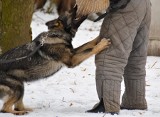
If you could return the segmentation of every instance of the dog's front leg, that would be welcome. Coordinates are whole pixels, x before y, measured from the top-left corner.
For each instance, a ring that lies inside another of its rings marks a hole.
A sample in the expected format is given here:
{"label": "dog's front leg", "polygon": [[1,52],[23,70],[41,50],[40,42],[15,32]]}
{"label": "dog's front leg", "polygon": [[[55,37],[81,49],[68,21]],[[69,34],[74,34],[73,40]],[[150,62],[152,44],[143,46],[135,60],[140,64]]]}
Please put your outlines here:
{"label": "dog's front leg", "polygon": [[93,47],[91,46],[93,48],[89,49],[91,48],[88,48],[88,46],[85,47],[81,46],[82,47],[78,49],[80,50],[84,50],[78,53],[76,53],[71,57],[71,61],[70,64],[71,62],[70,66],[67,67],[74,67],[78,65],[85,60],[91,56],[95,54],[97,54],[103,50],[103,49],[108,48],[111,43],[110,40],[104,39],[102,39],[98,44]]}
{"label": "dog's front leg", "polygon": [[97,37],[91,41],[90,41],[85,44],[81,46],[79,46],[79,47],[74,49],[75,51],[75,53],[79,53],[84,51],[88,49],[92,49],[100,40],[99,36]]}

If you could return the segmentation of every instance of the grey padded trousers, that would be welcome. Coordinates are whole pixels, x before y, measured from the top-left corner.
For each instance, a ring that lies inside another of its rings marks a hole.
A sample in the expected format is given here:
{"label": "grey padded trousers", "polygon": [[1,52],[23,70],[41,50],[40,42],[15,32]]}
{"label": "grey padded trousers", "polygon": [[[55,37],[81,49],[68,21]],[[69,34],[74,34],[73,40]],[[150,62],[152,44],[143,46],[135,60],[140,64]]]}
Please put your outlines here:
{"label": "grey padded trousers", "polygon": [[[110,48],[101,52],[100,54],[96,55],[95,61],[96,65],[96,83],[97,91],[99,99],[103,98],[106,113],[107,112],[119,112],[120,106],[126,109],[146,109],[147,105],[145,97],[145,79],[146,73],[145,69],[147,54],[147,47],[148,43],[149,31],[151,16],[151,7],[150,0],[131,0],[128,4],[124,9],[120,9],[116,12],[106,16],[103,22],[100,33],[100,38],[110,38],[112,43]],[[121,87],[122,76],[124,76],[125,86],[125,92],[122,98],[122,104],[120,105],[120,101]]]}

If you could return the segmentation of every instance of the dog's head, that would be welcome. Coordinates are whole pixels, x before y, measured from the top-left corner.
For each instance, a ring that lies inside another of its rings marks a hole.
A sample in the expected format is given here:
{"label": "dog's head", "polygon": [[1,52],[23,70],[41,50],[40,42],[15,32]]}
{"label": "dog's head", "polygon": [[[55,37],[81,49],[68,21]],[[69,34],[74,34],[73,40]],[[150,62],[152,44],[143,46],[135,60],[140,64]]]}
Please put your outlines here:
{"label": "dog's head", "polygon": [[72,11],[71,9],[71,12],[65,12],[62,16],[61,14],[58,18],[47,22],[46,25],[47,25],[49,30],[59,29],[61,30],[65,30],[66,32],[71,34],[72,36],[73,37],[74,37],[76,32],[77,32],[77,30],[81,24],[87,17],[88,16],[84,16],[80,18],[76,19],[76,15],[77,7],[74,7]]}
{"label": "dog's head", "polygon": [[62,30],[68,27],[66,22],[61,20],[61,19],[58,18],[47,22],[46,24],[49,30],[58,29],[58,30]]}
{"label": "dog's head", "polygon": [[57,29],[64,30],[68,32],[70,31],[72,19],[71,13],[70,15],[67,11],[65,14],[58,17],[58,18],[47,22],[46,25],[47,25],[49,30]]}

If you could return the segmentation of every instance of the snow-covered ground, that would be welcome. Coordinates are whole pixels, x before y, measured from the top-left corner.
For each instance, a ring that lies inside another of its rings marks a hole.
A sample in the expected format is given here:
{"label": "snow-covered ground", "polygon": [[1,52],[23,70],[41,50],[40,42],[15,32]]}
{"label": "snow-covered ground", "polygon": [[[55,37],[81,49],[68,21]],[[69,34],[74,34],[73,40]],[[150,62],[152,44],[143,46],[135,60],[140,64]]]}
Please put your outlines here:
{"label": "snow-covered ground", "polygon": [[[33,111],[23,117],[113,117],[113,115],[100,113],[97,114],[85,113],[85,111],[92,108],[94,104],[98,102],[98,99],[96,91],[95,80],[95,71],[94,56],[93,56],[74,69],[63,68],[59,72],[47,79],[25,84],[25,90],[24,101],[25,105],[34,109]],[[148,57],[147,62],[146,68],[147,72],[146,81],[147,86],[146,87],[146,97],[148,104],[148,110],[144,111],[140,110],[121,110],[119,115],[114,115],[114,117],[160,117],[160,91],[159,87],[160,83],[160,57]],[[75,37],[73,41],[74,48],[96,37],[99,33],[100,26],[102,21],[95,23],[87,20],[83,23]],[[40,33],[44,31],[47,31],[47,27],[45,26],[45,22],[55,18],[58,16],[56,14],[52,15],[46,14],[42,12],[38,11],[39,12],[34,13],[32,23],[33,39]],[[10,114],[6,114],[0,113],[0,117],[15,117],[15,115]],[[122,81],[122,95],[124,90],[124,84]],[[0,107],[3,105],[2,101],[0,101]]]}

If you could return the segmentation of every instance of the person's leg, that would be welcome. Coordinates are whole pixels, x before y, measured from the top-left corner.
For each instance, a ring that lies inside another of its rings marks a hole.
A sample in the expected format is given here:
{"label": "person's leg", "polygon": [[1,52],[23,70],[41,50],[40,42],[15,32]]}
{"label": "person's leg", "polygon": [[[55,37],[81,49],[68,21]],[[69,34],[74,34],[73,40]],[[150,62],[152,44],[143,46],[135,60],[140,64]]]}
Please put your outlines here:
{"label": "person's leg", "polygon": [[121,84],[122,78],[124,71],[124,69],[128,61],[128,58],[132,49],[133,42],[135,38],[137,33],[137,29],[138,29],[146,13],[146,7],[145,2],[147,0],[131,0],[131,1],[127,6],[126,8],[118,10],[118,12],[109,15],[104,19],[101,30],[100,34],[100,38],[110,38],[112,43],[109,49],[107,50],[102,51],[101,53],[96,56],[96,83],[97,91],[99,98],[104,103],[98,103],[102,105],[101,106],[97,106],[97,111],[90,110],[89,112],[99,112],[99,107],[100,107],[104,106],[105,108],[104,112],[111,113],[118,113],[120,109],[120,102]]}
{"label": "person's leg", "polygon": [[[148,7],[146,16],[145,16],[144,20],[143,20],[136,37],[133,44],[133,49],[128,60],[128,63],[126,67],[125,68],[124,75],[125,87],[125,91],[123,95],[122,100],[121,109],[147,109],[147,103],[145,97],[145,85],[146,87],[145,78],[146,73],[145,69],[147,54],[147,49],[149,34],[150,19],[151,15],[150,12],[150,7]],[[148,3],[146,4],[150,4],[150,3],[146,1]]]}

